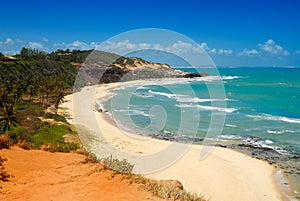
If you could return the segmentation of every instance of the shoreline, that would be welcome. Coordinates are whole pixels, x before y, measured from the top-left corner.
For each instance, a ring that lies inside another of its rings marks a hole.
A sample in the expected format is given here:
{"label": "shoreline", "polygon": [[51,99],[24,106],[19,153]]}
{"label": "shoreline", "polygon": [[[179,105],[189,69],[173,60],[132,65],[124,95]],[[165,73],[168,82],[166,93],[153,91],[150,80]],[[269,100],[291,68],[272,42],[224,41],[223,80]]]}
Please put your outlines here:
{"label": "shoreline", "polygon": [[[186,153],[174,164],[158,172],[146,175],[148,177],[155,179],[176,179],[182,182],[185,188],[189,191],[197,193],[203,193],[213,200],[282,200],[283,196],[281,193],[275,180],[275,174],[277,170],[266,162],[262,161],[228,148],[215,147],[210,155],[203,161],[198,160],[200,151],[204,147],[201,145],[191,145]],[[75,103],[77,109],[82,108],[76,115],[76,119],[72,121],[68,120],[71,124],[85,124],[90,129],[96,131],[99,127],[90,128],[88,119],[92,116],[83,113],[93,114],[96,119],[95,123],[99,124],[102,133],[108,142],[112,144],[119,149],[132,154],[139,154],[141,155],[154,153],[161,150],[172,142],[150,138],[144,139],[136,139],[135,135],[129,134],[119,129],[113,121],[110,123],[103,113],[94,110],[95,104],[85,106],[91,111],[82,109],[87,102],[82,100],[89,95],[94,95],[92,101],[108,98],[112,93],[108,91],[129,84],[136,84],[147,81],[142,81],[134,81],[123,83],[118,83],[106,84],[95,87],[95,86],[86,87],[79,92],[73,94],[66,97],[68,101],[61,106],[67,108],[69,115],[74,118],[73,101],[73,95],[77,96],[80,103]],[[91,151],[97,155],[102,155],[96,148],[100,148],[95,143],[102,143],[94,139],[83,139],[85,146],[88,146]],[[92,136],[97,138],[97,135]]]}

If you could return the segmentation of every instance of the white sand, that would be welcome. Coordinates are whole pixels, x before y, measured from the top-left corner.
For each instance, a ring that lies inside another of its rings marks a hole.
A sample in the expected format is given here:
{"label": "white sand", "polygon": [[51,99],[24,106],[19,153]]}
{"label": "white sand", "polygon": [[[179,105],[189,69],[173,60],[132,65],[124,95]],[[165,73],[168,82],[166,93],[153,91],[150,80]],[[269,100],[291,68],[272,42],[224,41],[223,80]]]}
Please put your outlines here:
{"label": "white sand", "polygon": [[[148,177],[156,179],[176,179],[180,181],[188,191],[205,194],[205,198],[211,198],[212,201],[254,201],[259,200],[270,201],[281,200],[280,194],[274,179],[274,167],[265,162],[226,148],[215,147],[209,155],[203,161],[198,158],[203,145],[192,145],[186,153],[172,165],[155,172],[145,175]],[[158,166],[162,164],[174,155],[160,154],[163,150],[171,145],[177,150],[184,149],[185,145],[170,142],[151,138],[141,138],[125,132],[107,120],[104,114],[96,111],[94,105],[96,100],[110,96],[109,90],[124,84],[125,83],[112,83],[114,84],[86,87],[82,91],[66,96],[67,102],[63,103],[61,113],[68,113],[74,119],[69,119],[70,122],[76,124],[83,144],[87,147],[100,158],[109,154],[119,152],[115,155],[122,157],[132,156],[129,161],[135,164],[136,171],[140,173],[143,168],[151,168],[151,164],[157,162]],[[155,157],[151,158],[152,154],[160,153]],[[85,127],[83,132],[81,124]],[[132,84],[132,81],[125,84]],[[119,153],[121,149],[124,153]],[[112,144],[114,147],[107,146]]]}

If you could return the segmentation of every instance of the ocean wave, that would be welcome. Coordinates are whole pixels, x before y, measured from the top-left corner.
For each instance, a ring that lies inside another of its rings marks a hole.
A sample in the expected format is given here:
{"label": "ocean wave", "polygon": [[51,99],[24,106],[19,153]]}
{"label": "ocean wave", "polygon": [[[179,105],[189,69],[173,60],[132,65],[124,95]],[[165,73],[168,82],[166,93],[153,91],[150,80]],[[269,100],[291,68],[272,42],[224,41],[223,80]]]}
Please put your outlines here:
{"label": "ocean wave", "polygon": [[[148,92],[155,95],[165,96],[166,97],[176,99],[176,101],[186,103],[192,103],[209,102],[218,102],[227,101],[231,101],[231,100],[226,98],[224,99],[204,99],[196,97],[191,97],[187,95],[179,94],[174,94],[162,92],[160,92],[149,90]],[[139,95],[141,94],[133,94],[135,95],[144,97],[148,97],[147,96],[146,94]],[[151,96],[152,95],[148,96],[151,97]]]}
{"label": "ocean wave", "polygon": [[267,133],[272,134],[282,134],[284,132],[280,131],[267,130]]}
{"label": "ocean wave", "polygon": [[138,97],[145,98],[153,98],[154,96],[154,95],[147,93],[133,93],[133,95]]}
{"label": "ocean wave", "polygon": [[281,121],[291,123],[295,123],[300,124],[300,119],[284,117],[285,116],[275,116],[268,114],[264,114],[260,115],[246,115],[247,117],[257,120],[264,120]]}
{"label": "ocean wave", "polygon": [[237,125],[229,124],[225,124],[225,126],[230,127],[237,128],[238,126]]}
{"label": "ocean wave", "polygon": [[233,108],[223,108],[210,106],[206,106],[194,104],[193,105],[185,104],[176,104],[177,107],[184,108],[199,108],[205,110],[211,110],[218,111],[222,112],[231,113],[235,111],[237,111],[237,109]]}
{"label": "ocean wave", "polygon": [[131,116],[140,115],[148,117],[153,116],[151,115],[150,115],[144,112],[145,111],[135,110],[114,110],[114,112],[121,113],[126,113]]}
{"label": "ocean wave", "polygon": [[186,97],[178,97],[177,100],[178,102],[191,103],[209,102],[227,101],[229,101],[229,99],[225,98],[227,99],[203,99],[195,97],[194,98]]}
{"label": "ocean wave", "polygon": [[264,140],[259,140],[255,138],[249,137],[251,138],[249,138],[242,140],[243,143],[250,146],[254,148],[264,149],[268,149],[273,150],[281,154],[288,153],[288,150],[285,149],[281,147],[277,146],[270,145],[274,143],[273,141],[268,139]]}
{"label": "ocean wave", "polygon": [[241,76],[221,76],[221,79],[224,80],[231,80],[235,79],[244,78]]}
{"label": "ocean wave", "polygon": [[199,108],[207,110],[213,110],[222,112],[231,113],[237,111],[237,109],[233,108],[223,108],[210,106],[206,106],[198,105]]}
{"label": "ocean wave", "polygon": [[136,89],[141,90],[145,90],[143,89],[147,90],[150,88],[147,86],[140,86]]}
{"label": "ocean wave", "polygon": [[187,96],[185,95],[177,94],[173,94],[162,92],[158,92],[150,90],[147,92],[157,95],[164,96],[170,98],[185,97]]}
{"label": "ocean wave", "polygon": [[241,136],[235,135],[221,135],[220,134],[219,139],[230,140],[240,140],[243,138]]}
{"label": "ocean wave", "polygon": [[267,130],[267,133],[272,134],[279,134],[290,133],[294,133],[297,131],[289,130],[281,130],[277,131],[273,130]]}

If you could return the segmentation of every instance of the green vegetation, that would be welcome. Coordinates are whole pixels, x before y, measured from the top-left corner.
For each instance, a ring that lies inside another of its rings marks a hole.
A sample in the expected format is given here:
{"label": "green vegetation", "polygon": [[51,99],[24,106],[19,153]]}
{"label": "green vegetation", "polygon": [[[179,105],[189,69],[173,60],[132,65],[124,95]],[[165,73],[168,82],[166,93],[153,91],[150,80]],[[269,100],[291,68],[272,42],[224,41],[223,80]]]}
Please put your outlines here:
{"label": "green vegetation", "polygon": [[66,134],[77,134],[71,130],[68,125],[52,125],[45,122],[43,122],[40,127],[31,138],[32,145],[37,148],[40,149],[42,145],[54,144],[56,143],[60,144],[64,144],[64,140],[63,136]]}
{"label": "green vegetation", "polygon": [[[67,152],[78,149],[80,145],[76,143],[68,142],[64,142],[64,134],[72,134],[77,135],[69,127],[65,118],[56,114],[59,104],[63,102],[64,97],[72,88],[78,70],[66,59],[61,58],[57,60],[52,59],[53,56],[59,54],[56,52],[49,54],[39,50],[23,48],[20,53],[14,57],[15,59],[5,60],[3,54],[0,55],[0,105],[0,148],[8,148],[9,145],[16,144],[24,148],[33,148],[40,149],[43,147],[50,151],[60,151]],[[63,122],[65,125],[51,124],[41,121],[41,117],[53,119],[53,122]],[[45,113],[44,110],[48,108],[53,105],[53,113]],[[81,51],[75,53],[82,54],[84,53]],[[71,57],[68,60],[73,61]]]}
{"label": "green vegetation", "polygon": [[55,114],[51,113],[44,113],[43,116],[45,118],[53,119],[54,121],[59,122],[67,123],[67,119],[66,121],[65,117]]}
{"label": "green vegetation", "polygon": [[[64,97],[67,93],[72,92],[73,87],[80,65],[87,59],[88,63],[106,64],[111,63],[119,57],[119,55],[101,51],[85,50],[87,51],[75,50],[59,50],[49,53],[36,49],[31,49],[23,47],[19,54],[12,56],[6,56],[0,53],[0,148],[6,148],[10,145],[15,144],[25,147],[55,151],[63,151],[68,152],[79,148],[79,144],[71,142],[66,143],[63,136],[66,134],[72,134],[76,135],[69,127],[65,118],[57,114],[58,109],[60,104],[64,102]],[[41,118],[54,119],[53,124],[42,122]],[[52,112],[44,112],[48,107],[52,108]]]}
{"label": "green vegetation", "polygon": [[3,124],[3,132],[9,131],[11,127],[12,126],[16,126],[17,121],[16,118],[14,110],[14,102],[10,103],[8,103],[4,101],[3,103],[2,101],[2,107],[0,109],[0,124]]}

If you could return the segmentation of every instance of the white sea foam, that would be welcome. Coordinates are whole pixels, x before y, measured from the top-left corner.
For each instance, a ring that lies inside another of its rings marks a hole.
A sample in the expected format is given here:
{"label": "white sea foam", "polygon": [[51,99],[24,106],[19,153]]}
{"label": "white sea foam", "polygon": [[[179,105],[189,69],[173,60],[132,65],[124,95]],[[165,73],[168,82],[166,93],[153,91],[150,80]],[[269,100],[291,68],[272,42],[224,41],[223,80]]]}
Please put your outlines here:
{"label": "white sea foam", "polygon": [[177,94],[173,94],[162,92],[158,92],[150,90],[148,92],[156,95],[165,96],[169,98],[170,98],[185,97],[186,95]]}
{"label": "white sea foam", "polygon": [[244,78],[241,76],[221,76],[222,80],[231,80],[235,79]]}
{"label": "white sea foam", "polygon": [[265,143],[268,144],[272,144],[274,142],[272,141],[267,139],[266,141],[265,139]]}
{"label": "white sea foam", "polygon": [[268,139],[264,140],[258,140],[254,138],[248,138],[243,140],[242,141],[246,144],[248,144],[252,146],[253,147],[257,148],[270,149],[275,151],[281,154],[282,154],[289,152],[285,149],[281,147],[277,146],[273,146],[270,144],[273,144],[273,141]]}
{"label": "white sea foam", "polygon": [[282,134],[284,132],[280,131],[267,130],[267,133],[272,134]]}
{"label": "white sea foam", "polygon": [[220,135],[219,137],[220,139],[229,140],[240,140],[243,138],[241,136],[235,135]]}
{"label": "white sea foam", "polygon": [[184,108],[191,108],[195,107],[198,108],[205,110],[211,110],[218,111],[222,112],[231,113],[235,111],[237,111],[237,109],[233,108],[223,108],[210,106],[206,106],[194,104],[190,105],[192,104],[176,104],[177,107]]}
{"label": "white sea foam", "polygon": [[300,124],[300,119],[291,118],[280,116],[275,116],[268,114],[263,114],[261,115],[246,115],[247,117],[257,120],[267,120],[278,121],[282,121],[290,123],[295,123]]}
{"label": "white sea foam", "polygon": [[178,97],[177,100],[179,102],[183,102],[187,103],[188,102],[193,103],[208,102],[214,102],[223,101],[227,101],[230,99],[203,99],[196,97],[192,98],[188,97]]}
{"label": "white sea foam", "polygon": [[295,133],[297,131],[291,130],[283,130],[284,133]]}
{"label": "white sea foam", "polygon": [[267,133],[272,134],[279,134],[290,133],[294,133],[297,131],[291,130],[281,130],[277,131],[273,130],[267,130]]}
{"label": "white sea foam", "polygon": [[121,113],[126,113],[131,116],[140,115],[148,117],[152,116],[148,114],[143,111],[137,110],[114,110],[114,112]]}
{"label": "white sea foam", "polygon": [[149,89],[149,87],[147,86],[140,86],[136,89],[140,90],[145,89]]}
{"label": "white sea foam", "polygon": [[229,127],[233,127],[234,128],[239,127],[237,125],[229,124],[225,124],[225,126]]}
{"label": "white sea foam", "polygon": [[199,108],[207,110],[213,110],[222,112],[231,113],[235,111],[237,111],[237,109],[233,108],[223,108],[210,106],[206,106],[198,105]]}

